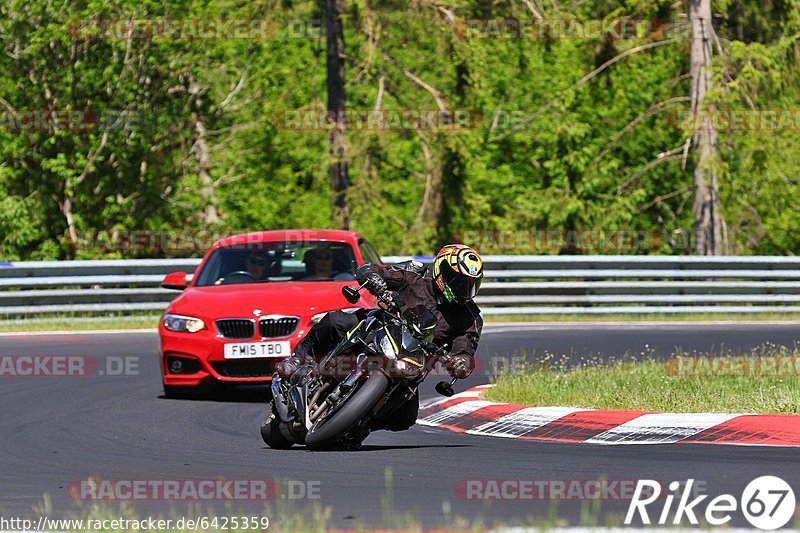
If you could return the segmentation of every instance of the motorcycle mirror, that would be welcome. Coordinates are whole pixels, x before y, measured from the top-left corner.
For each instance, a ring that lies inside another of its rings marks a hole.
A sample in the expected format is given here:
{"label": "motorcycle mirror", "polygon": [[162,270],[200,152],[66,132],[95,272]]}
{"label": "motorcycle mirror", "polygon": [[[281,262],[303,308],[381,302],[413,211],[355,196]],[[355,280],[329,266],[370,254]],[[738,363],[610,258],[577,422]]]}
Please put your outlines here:
{"label": "motorcycle mirror", "polygon": [[454,390],[451,383],[446,381],[441,381],[436,384],[435,389],[437,393],[443,396],[450,397],[454,395]]}
{"label": "motorcycle mirror", "polygon": [[353,304],[357,303],[360,299],[360,295],[358,290],[350,286],[342,287],[342,292],[347,301]]}

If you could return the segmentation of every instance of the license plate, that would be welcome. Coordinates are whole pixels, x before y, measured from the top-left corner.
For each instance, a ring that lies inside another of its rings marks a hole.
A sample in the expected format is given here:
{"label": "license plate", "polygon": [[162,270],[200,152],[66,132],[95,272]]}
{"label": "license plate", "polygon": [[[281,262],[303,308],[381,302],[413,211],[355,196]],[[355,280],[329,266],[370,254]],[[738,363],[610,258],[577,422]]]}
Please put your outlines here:
{"label": "license plate", "polygon": [[265,357],[285,357],[290,355],[290,341],[276,341],[272,342],[236,343],[224,344],[224,358],[229,359],[258,358]]}

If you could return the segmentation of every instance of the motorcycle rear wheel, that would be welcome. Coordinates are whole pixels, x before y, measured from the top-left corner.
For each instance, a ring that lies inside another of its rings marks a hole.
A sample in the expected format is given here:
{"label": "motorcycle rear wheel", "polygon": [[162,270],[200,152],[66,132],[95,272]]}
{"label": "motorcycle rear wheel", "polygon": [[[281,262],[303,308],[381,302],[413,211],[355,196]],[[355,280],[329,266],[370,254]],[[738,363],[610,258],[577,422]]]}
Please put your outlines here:
{"label": "motorcycle rear wheel", "polygon": [[[388,378],[379,371],[373,371],[362,385],[330,419],[315,423],[305,437],[305,444],[309,449],[314,450],[330,449],[372,409],[380,398],[386,391],[389,385]],[[323,423],[318,426],[319,422]]]}

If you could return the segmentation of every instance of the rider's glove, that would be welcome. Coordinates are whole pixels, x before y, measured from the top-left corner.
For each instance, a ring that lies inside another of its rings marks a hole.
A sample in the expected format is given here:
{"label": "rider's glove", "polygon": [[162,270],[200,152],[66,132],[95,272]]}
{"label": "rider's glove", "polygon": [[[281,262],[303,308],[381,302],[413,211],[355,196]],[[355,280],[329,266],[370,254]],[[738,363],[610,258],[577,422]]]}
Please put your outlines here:
{"label": "rider's glove", "polygon": [[369,292],[376,296],[383,294],[387,290],[387,286],[385,280],[381,276],[376,273],[371,273],[366,276],[366,284],[365,286]]}
{"label": "rider's glove", "polygon": [[463,355],[449,355],[443,356],[440,360],[444,365],[449,374],[454,378],[463,379],[470,375],[474,368],[474,360],[473,356],[461,354]]}

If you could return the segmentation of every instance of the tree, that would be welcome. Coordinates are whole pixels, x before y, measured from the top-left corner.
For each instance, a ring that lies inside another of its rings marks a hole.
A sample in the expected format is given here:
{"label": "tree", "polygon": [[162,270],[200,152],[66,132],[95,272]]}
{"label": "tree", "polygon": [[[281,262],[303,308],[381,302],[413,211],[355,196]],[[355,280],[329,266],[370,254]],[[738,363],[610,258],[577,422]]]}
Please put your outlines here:
{"label": "tree", "polygon": [[727,250],[723,219],[721,213],[717,165],[719,160],[717,148],[717,135],[713,121],[714,105],[705,105],[706,96],[712,87],[712,76],[711,69],[713,28],[711,22],[711,11],[710,0],[688,0],[688,12],[691,31],[690,59],[691,99],[691,117],[694,125],[693,140],[696,161],[693,175],[695,252],[699,255],[720,255]]}
{"label": "tree", "polygon": [[327,68],[328,112],[333,118],[329,135],[329,150],[332,159],[329,170],[331,194],[332,220],[335,226],[344,229],[350,229],[350,218],[347,206],[346,193],[350,185],[346,143],[346,121],[345,116],[346,106],[345,83],[345,60],[343,18],[344,14],[344,0],[326,0],[327,60]]}

